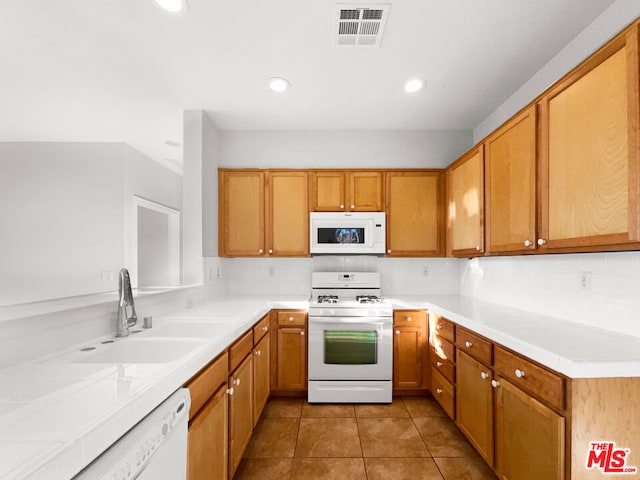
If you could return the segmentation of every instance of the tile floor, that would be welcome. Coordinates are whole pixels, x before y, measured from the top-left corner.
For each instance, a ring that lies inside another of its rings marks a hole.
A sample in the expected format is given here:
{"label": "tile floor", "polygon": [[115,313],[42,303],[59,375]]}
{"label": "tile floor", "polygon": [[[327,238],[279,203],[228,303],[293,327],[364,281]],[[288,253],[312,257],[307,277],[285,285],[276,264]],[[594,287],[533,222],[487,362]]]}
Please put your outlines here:
{"label": "tile floor", "polygon": [[434,400],[430,397],[398,397],[389,405],[311,405],[301,398],[272,398],[266,406],[233,480],[289,480],[496,480],[495,475]]}

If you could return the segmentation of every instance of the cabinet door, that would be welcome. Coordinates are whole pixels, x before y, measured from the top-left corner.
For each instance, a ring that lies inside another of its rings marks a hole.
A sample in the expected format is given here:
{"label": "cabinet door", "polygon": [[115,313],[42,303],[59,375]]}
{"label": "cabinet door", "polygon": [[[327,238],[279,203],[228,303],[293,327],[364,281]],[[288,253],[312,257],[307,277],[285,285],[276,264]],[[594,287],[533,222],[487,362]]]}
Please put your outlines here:
{"label": "cabinet door", "polygon": [[463,156],[448,168],[450,198],[448,212],[452,254],[458,256],[478,255],[484,251],[484,187],[483,183],[484,171],[483,148],[481,144]]}
{"label": "cabinet door", "polygon": [[383,176],[382,172],[372,171],[361,171],[357,172],[348,172],[348,189],[349,193],[348,208],[349,211],[383,211]]}
{"label": "cabinet door", "polygon": [[253,353],[254,357],[253,362],[253,377],[254,381],[253,386],[253,408],[254,418],[253,423],[255,428],[269,396],[270,390],[270,335],[268,332],[254,348]]}
{"label": "cabinet door", "polygon": [[536,123],[535,106],[532,106],[511,120],[492,135],[485,143],[485,154],[486,170],[485,179],[486,207],[487,248],[489,252],[507,252],[536,248]]}
{"label": "cabinet door", "polygon": [[295,390],[302,391],[307,389],[306,362],[307,343],[306,336],[306,329],[302,327],[279,327],[277,330],[277,389],[282,390]]}
{"label": "cabinet door", "polygon": [[265,247],[264,202],[264,173],[253,171],[227,171],[221,170],[219,174],[219,208],[221,235],[221,242],[219,248],[221,256],[263,256]]}
{"label": "cabinet door", "polygon": [[227,387],[226,382],[205,405],[189,424],[188,433],[188,480],[227,480],[228,450],[228,441],[227,437],[228,427]]}
{"label": "cabinet door", "polygon": [[441,172],[424,171],[426,172],[387,172],[386,177],[387,254],[393,256],[438,256],[443,254],[444,248],[444,225],[443,218],[444,206],[442,178]]}
{"label": "cabinet door", "polygon": [[425,348],[422,329],[418,326],[414,327],[406,327],[394,327],[393,364],[393,384],[394,388],[403,389],[415,389],[422,388],[423,363],[422,361],[423,351]]}
{"label": "cabinet door", "polygon": [[489,465],[493,465],[493,390],[491,386],[491,370],[486,367],[462,351],[458,350],[456,365],[456,417],[458,426]]}
{"label": "cabinet door", "polygon": [[615,39],[553,88],[541,101],[541,235],[540,242],[547,248],[578,247],[622,244],[639,240],[638,173],[640,150],[638,142],[639,108],[638,29],[637,25],[625,36]]}
{"label": "cabinet door", "polygon": [[286,171],[278,172],[274,171],[268,173],[268,189],[269,195],[267,213],[267,237],[268,241],[267,254],[275,256],[309,256],[309,237],[308,176],[306,172],[298,172]]}
{"label": "cabinet door", "polygon": [[324,171],[320,172],[311,172],[311,206],[313,211],[345,211],[346,198],[345,193],[345,173],[341,171]]}
{"label": "cabinet door", "polygon": [[253,430],[252,399],[253,395],[252,374],[252,354],[247,356],[229,378],[229,386],[231,391],[229,397],[229,476],[232,478],[240,462],[245,449],[251,437]]}
{"label": "cabinet door", "polygon": [[516,387],[503,378],[498,377],[499,386],[496,391],[496,469],[501,479],[508,480],[528,480],[535,478],[554,480],[562,480],[564,476],[565,423],[562,417]]}

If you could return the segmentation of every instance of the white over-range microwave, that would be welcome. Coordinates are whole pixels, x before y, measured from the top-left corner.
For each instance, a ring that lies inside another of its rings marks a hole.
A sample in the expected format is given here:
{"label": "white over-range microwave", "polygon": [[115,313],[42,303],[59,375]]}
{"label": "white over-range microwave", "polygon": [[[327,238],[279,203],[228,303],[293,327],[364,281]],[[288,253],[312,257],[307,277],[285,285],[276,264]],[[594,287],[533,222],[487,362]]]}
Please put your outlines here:
{"label": "white over-range microwave", "polygon": [[354,212],[350,213],[332,212],[310,212],[310,254],[356,255],[360,254],[379,255],[384,255],[386,247],[385,235],[386,231],[385,212]]}

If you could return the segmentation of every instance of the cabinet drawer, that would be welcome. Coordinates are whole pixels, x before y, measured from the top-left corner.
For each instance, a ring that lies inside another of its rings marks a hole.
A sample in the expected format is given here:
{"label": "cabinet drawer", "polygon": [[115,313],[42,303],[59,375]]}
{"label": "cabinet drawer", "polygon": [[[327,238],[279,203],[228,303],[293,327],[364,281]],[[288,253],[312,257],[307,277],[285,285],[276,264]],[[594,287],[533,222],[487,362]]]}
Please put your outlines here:
{"label": "cabinet drawer", "polygon": [[492,343],[485,339],[465,329],[458,327],[456,330],[456,346],[478,360],[486,366],[492,366]]}
{"label": "cabinet drawer", "polygon": [[559,410],[563,410],[565,404],[564,400],[565,384],[564,379],[558,375],[544,368],[539,366],[524,358],[508,351],[500,347],[496,347],[495,352],[495,371],[506,378],[514,384],[523,388],[547,403]]}
{"label": "cabinet drawer", "polygon": [[454,383],[455,381],[455,367],[453,363],[446,359],[441,357],[437,351],[436,352],[432,347],[431,352],[431,363],[434,369],[441,373],[449,382]]}
{"label": "cabinet drawer", "polygon": [[304,327],[306,324],[306,313],[304,312],[281,311],[277,312],[278,326],[300,326]]}
{"label": "cabinet drawer", "polygon": [[454,389],[453,385],[446,380],[434,367],[432,370],[432,395],[445,411],[451,419],[455,419],[455,402]]}
{"label": "cabinet drawer", "polygon": [[429,319],[430,331],[433,337],[437,336],[445,339],[451,342],[454,342],[454,336],[455,328],[454,324],[450,322],[442,317],[436,314],[429,314]]}
{"label": "cabinet drawer", "polygon": [[431,347],[432,351],[432,357],[441,359],[446,360],[452,363],[455,363],[455,350],[454,345],[450,342],[444,339],[438,338],[433,338],[433,343]]}
{"label": "cabinet drawer", "polygon": [[229,372],[233,372],[242,361],[251,351],[253,347],[253,334],[252,330],[249,330],[229,348]]}
{"label": "cabinet drawer", "polygon": [[255,347],[269,330],[269,315],[267,315],[257,322],[257,324],[253,328],[253,344]]}
{"label": "cabinet drawer", "polygon": [[228,373],[228,355],[225,351],[195,375],[185,386],[189,389],[191,400],[189,415],[190,420],[203,406],[216,391],[220,385],[227,381]]}
{"label": "cabinet drawer", "polygon": [[426,319],[426,312],[423,310],[403,310],[399,311],[393,311],[393,323],[395,327],[407,326],[422,327]]}

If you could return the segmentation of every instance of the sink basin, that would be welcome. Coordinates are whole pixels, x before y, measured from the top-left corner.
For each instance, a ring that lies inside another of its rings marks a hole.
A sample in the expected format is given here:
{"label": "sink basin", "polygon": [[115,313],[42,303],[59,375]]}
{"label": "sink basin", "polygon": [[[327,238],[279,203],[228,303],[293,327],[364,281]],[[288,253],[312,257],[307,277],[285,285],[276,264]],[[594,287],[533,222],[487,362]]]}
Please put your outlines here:
{"label": "sink basin", "polygon": [[111,344],[101,345],[95,350],[83,352],[75,355],[71,363],[167,363],[175,361],[197,350],[204,343],[193,340],[136,339],[124,339]]}
{"label": "sink basin", "polygon": [[220,325],[216,324],[201,322],[173,322],[160,325],[144,332],[146,337],[158,337],[162,338],[167,337],[200,338],[205,339],[209,339],[219,334],[220,330]]}

